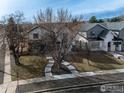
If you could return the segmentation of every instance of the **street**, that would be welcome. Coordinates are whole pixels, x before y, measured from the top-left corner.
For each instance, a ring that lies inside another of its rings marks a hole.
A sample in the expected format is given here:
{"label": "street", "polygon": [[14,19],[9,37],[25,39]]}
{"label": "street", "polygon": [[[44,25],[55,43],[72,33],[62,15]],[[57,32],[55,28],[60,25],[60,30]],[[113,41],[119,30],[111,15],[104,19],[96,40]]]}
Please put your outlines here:
{"label": "street", "polygon": [[[72,78],[58,80],[54,80],[41,82],[37,83],[33,83],[21,85],[18,85],[17,90],[16,88],[16,93],[20,92],[21,93],[32,93],[33,90],[34,92],[35,93],[123,93],[123,89],[122,85],[124,85],[124,74],[122,73],[118,74],[115,74],[101,75],[85,77],[74,78],[70,79]],[[101,85],[105,85],[105,89],[104,91],[104,86]],[[115,91],[115,92],[112,91],[116,90]],[[112,85],[114,86],[111,86]],[[111,92],[108,92],[109,91]]]}

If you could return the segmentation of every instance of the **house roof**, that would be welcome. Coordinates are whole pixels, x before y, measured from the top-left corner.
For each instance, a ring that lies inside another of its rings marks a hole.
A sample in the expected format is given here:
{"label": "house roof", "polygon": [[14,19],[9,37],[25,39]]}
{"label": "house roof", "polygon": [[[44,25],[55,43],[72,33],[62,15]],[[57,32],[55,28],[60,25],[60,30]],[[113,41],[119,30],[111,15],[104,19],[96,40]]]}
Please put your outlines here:
{"label": "house roof", "polygon": [[[40,28],[48,30],[47,26],[50,26],[54,29],[55,28],[59,29],[63,27],[63,26],[71,30],[75,30],[75,29],[79,28],[79,25],[83,23],[82,22],[78,22],[72,23],[74,22],[69,22],[67,23],[46,23],[38,25],[35,26],[28,31],[29,32],[33,31],[35,29],[39,28],[40,26]],[[78,30],[79,30],[80,29],[78,29]]]}
{"label": "house roof", "polygon": [[120,21],[122,22],[106,22],[107,27],[111,30],[116,31],[114,30],[118,31],[123,29],[124,27],[124,21]]}
{"label": "house roof", "polygon": [[[106,29],[102,31],[98,36],[98,38],[103,38],[107,35],[109,31],[112,31],[112,34],[117,37],[119,32],[123,29],[124,29],[124,21],[120,21],[122,22],[111,22],[97,23],[83,23],[81,26],[80,32],[86,32],[95,27],[95,26],[99,26],[98,25],[104,28]],[[117,33],[116,34],[116,32],[117,32]]]}
{"label": "house roof", "polygon": [[83,23],[81,27],[80,31],[84,31],[84,32],[89,30],[93,28],[94,26],[99,25],[100,25],[114,32],[118,32],[122,30],[124,27],[124,21],[120,21],[122,22],[111,22],[97,23]]}
{"label": "house roof", "polygon": [[80,31],[88,31],[89,30],[98,24],[99,23],[83,23],[81,26]]}
{"label": "house roof", "polygon": [[32,28],[27,32],[29,33],[34,30],[40,27],[38,26],[36,26]]}
{"label": "house roof", "polygon": [[[67,28],[65,29],[69,29],[68,30],[70,34],[70,38],[72,39],[75,38],[75,37],[79,30],[82,23],[83,22],[78,22],[74,23],[71,22],[67,23],[46,23],[44,26],[44,24],[36,26],[35,26],[24,34],[26,35],[34,30],[38,28],[45,29],[46,31],[50,31],[49,28],[46,27],[51,25],[52,29],[51,27],[51,31],[53,28],[54,33],[55,32],[57,31],[57,33],[61,33],[59,31],[62,31],[60,30]],[[64,26],[65,28],[63,28]]]}
{"label": "house roof", "polygon": [[124,40],[118,37],[115,37],[114,36],[113,41],[119,41],[117,40],[122,41]]}

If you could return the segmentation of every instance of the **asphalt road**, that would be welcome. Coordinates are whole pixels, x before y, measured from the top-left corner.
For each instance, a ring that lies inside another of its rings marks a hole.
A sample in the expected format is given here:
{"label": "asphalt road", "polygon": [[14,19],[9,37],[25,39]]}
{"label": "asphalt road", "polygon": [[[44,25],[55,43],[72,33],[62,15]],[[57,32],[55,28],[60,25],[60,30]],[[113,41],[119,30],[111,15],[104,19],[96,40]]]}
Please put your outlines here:
{"label": "asphalt road", "polygon": [[[110,92],[108,92],[108,90],[106,92],[102,92],[100,89],[101,88],[101,85],[104,85],[104,84],[115,84],[115,82],[117,82],[118,80],[122,80],[118,82],[121,82],[124,83],[124,74],[123,73],[120,73],[120,74],[98,75],[98,76],[90,76],[90,77],[79,77],[79,78],[73,78],[72,79],[70,78],[70,79],[63,79],[63,80],[44,81],[44,82],[40,82],[40,83],[25,84],[25,85],[20,85],[17,87],[17,89],[16,89],[16,93],[18,93],[19,92],[19,93],[124,93],[124,91],[123,90],[121,91],[121,89],[124,89],[124,88],[119,89],[118,84],[117,87],[114,87],[115,88],[115,92],[112,91],[112,92],[110,91]],[[71,87],[76,85],[83,85],[79,89],[77,86],[76,89],[70,88]],[[59,89],[57,89],[57,92],[56,89],[55,90],[50,90],[55,88],[59,88]],[[66,87],[67,90],[64,90],[63,87]],[[110,89],[111,88],[111,86],[107,88]],[[87,83],[88,85],[91,85],[87,87]],[[107,83],[103,83],[103,82],[107,82]],[[116,91],[116,90],[120,90],[120,91]],[[35,91],[35,92],[32,92],[32,91]],[[67,87],[69,87],[68,89]],[[87,88],[85,88],[86,86]],[[111,90],[113,90],[112,88]],[[114,83],[111,83],[114,82]],[[95,82],[95,85],[94,85]],[[99,84],[97,85],[97,84]],[[44,90],[46,90],[44,91]],[[123,82],[122,82],[123,81]],[[92,85],[93,84],[93,85]],[[83,87],[82,87],[83,86]],[[59,90],[59,91],[58,91]],[[20,92],[19,91],[20,91]]]}

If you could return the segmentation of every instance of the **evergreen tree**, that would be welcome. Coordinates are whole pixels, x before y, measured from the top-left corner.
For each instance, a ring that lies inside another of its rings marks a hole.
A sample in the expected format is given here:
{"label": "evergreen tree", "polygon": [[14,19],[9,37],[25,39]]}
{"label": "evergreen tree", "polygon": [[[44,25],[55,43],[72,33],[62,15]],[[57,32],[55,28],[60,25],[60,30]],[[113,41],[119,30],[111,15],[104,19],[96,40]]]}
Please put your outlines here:
{"label": "evergreen tree", "polygon": [[111,22],[117,22],[121,20],[117,17],[113,17],[112,19],[111,17]]}
{"label": "evergreen tree", "polygon": [[104,21],[103,19],[100,19],[96,22],[101,23],[105,22]]}
{"label": "evergreen tree", "polygon": [[89,21],[91,23],[97,23],[97,19],[96,16],[92,16]]}

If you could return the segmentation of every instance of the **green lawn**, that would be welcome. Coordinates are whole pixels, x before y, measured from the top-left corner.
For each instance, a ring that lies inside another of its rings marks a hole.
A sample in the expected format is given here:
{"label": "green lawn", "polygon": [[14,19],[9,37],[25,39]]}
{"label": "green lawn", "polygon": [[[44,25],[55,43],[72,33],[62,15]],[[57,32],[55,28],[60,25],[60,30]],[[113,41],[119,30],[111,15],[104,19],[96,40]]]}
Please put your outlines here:
{"label": "green lawn", "polygon": [[44,76],[44,70],[47,63],[47,61],[45,57],[46,56],[22,56],[21,58],[20,56],[20,61],[22,65],[20,66],[18,66],[14,64],[12,64],[12,71],[11,69],[12,73],[13,76],[12,77],[12,80],[15,80],[20,79],[18,80],[23,79],[28,79],[33,78],[40,77]]}
{"label": "green lawn", "polygon": [[108,70],[115,69],[124,68],[124,61],[122,61],[113,57],[113,56],[108,53],[102,52],[90,52],[88,56],[88,53],[86,51],[83,51],[79,52],[75,54],[71,54],[67,56],[67,61],[71,62],[77,69],[79,72],[95,71],[104,70]]}

